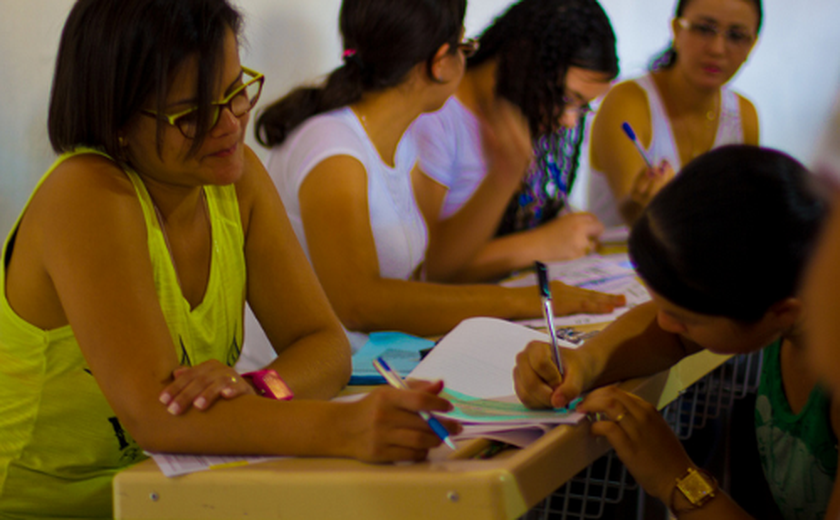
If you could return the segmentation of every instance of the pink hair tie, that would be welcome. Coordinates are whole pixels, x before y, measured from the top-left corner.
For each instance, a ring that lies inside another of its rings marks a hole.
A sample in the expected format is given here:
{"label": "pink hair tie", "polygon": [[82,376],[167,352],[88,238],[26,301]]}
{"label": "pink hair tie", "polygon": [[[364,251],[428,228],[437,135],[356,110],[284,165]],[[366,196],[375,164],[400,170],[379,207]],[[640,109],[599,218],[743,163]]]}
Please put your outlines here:
{"label": "pink hair tie", "polygon": [[343,51],[342,57],[345,61],[346,60],[356,55],[357,53],[356,49],[347,49]]}

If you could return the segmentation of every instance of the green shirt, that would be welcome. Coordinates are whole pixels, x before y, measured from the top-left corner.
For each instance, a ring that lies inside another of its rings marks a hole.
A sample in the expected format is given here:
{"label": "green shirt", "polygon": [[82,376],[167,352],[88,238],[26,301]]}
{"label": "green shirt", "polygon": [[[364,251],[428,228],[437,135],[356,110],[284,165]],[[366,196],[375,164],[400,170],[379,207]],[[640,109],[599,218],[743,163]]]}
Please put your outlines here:
{"label": "green shirt", "polygon": [[793,414],[784,392],[780,362],[781,342],[777,341],[764,349],[762,373],[755,408],[756,439],[765,476],[779,509],[787,520],[823,520],[829,502],[837,469],[838,456],[837,441],[831,425],[830,414],[830,397],[819,385],[813,389],[806,404],[798,414]]}
{"label": "green shirt", "polygon": [[[20,220],[20,216],[4,246],[0,266],[0,518],[69,517],[112,518],[111,480],[116,472],[145,458],[143,452],[123,428],[101,392],[85,361],[70,325],[51,330],[42,330],[23,320],[12,310],[5,296],[6,269]],[[214,358],[232,366],[239,357],[242,345],[246,274],[242,225],[234,186],[209,186],[204,188],[209,210],[212,233],[211,271],[203,301],[194,310],[182,295],[173,264],[150,197],[140,177],[132,171],[124,171],[134,186],[145,217],[149,253],[153,267],[156,291],[182,365],[194,365]],[[61,156],[40,181],[39,186],[61,162],[75,155],[100,152],[89,149],[80,149]]]}

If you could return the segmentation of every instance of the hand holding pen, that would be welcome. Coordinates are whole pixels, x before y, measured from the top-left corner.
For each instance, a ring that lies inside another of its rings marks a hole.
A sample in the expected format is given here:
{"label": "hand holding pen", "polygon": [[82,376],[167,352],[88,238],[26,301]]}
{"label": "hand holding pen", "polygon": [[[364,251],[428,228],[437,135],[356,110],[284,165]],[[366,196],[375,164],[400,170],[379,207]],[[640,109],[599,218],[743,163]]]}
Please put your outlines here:
{"label": "hand holding pen", "polygon": [[[393,387],[402,390],[408,390],[408,387],[400,375],[388,365],[388,364],[382,357],[378,357],[373,360],[373,364],[375,368],[385,379],[388,384]],[[437,418],[425,411],[419,411],[418,413],[422,419],[426,422],[440,439],[445,442],[447,446],[454,450],[456,447],[454,443],[451,439],[448,431],[440,422]]]}
{"label": "hand holding pen", "polygon": [[631,140],[639,154],[644,161],[648,169],[649,170],[653,171],[654,167],[646,152],[639,141],[634,131],[631,126],[628,122],[622,122],[622,129],[627,136]]}
{"label": "hand holding pen", "polygon": [[619,204],[621,212],[627,222],[633,222],[652,199],[674,176],[674,170],[665,159],[655,168],[651,159],[642,146],[629,123],[623,122],[622,129],[627,136],[631,140],[646,166],[646,170],[637,175],[627,196]]}

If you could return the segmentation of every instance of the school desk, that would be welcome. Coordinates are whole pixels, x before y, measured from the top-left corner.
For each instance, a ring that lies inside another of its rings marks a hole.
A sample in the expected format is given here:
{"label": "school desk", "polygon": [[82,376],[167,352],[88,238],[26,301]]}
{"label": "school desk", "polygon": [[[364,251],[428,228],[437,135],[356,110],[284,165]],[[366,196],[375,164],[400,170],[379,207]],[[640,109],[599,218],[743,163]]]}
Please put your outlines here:
{"label": "school desk", "polygon": [[[485,444],[482,440],[463,441],[455,453],[443,448],[432,451],[429,461],[416,464],[376,465],[351,460],[319,458],[290,458],[246,466],[206,471],[173,478],[166,478],[151,459],[119,473],[114,480],[114,516],[118,519],[232,519],[279,518],[287,520],[304,519],[377,519],[422,520],[516,519],[610,449],[607,441],[589,436],[589,424],[586,420],[577,426],[558,426],[524,449],[509,449],[483,461],[470,457]],[[727,357],[704,351],[683,360],[671,369],[651,377],[627,381],[622,386],[661,408],[681,395],[685,389],[726,361]]]}

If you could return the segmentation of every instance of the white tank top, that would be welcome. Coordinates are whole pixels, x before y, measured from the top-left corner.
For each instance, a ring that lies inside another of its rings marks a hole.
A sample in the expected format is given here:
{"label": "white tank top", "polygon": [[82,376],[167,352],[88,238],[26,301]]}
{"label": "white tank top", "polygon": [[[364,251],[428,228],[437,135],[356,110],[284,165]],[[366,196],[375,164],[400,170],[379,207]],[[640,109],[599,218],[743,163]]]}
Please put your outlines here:
{"label": "white tank top", "polygon": [[[646,93],[650,113],[652,137],[646,152],[655,165],[666,159],[673,167],[675,172],[679,172],[682,166],[677,146],[664,104],[651,75],[647,74],[633,81]],[[743,129],[738,94],[724,86],[721,90],[721,104],[715,140],[712,149],[730,144],[740,144],[744,142]],[[623,224],[623,220],[618,212],[617,204],[604,173],[593,168],[589,177],[589,194],[588,207],[590,211],[596,214],[605,226],[615,226]]]}

